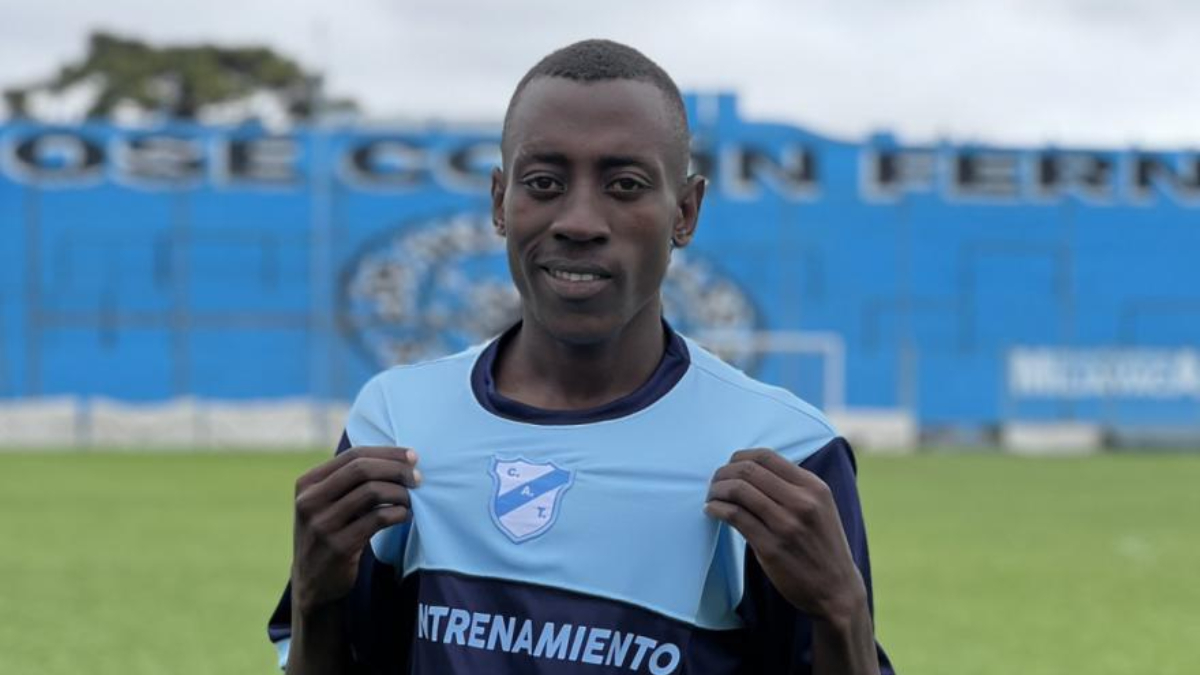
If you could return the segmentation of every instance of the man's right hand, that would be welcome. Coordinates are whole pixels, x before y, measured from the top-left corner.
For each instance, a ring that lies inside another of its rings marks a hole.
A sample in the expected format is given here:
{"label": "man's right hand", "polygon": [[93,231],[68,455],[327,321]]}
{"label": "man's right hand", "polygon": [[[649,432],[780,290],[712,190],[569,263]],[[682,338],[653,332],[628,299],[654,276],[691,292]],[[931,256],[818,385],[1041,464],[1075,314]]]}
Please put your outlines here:
{"label": "man's right hand", "polygon": [[300,477],[296,482],[294,520],[294,546],[291,576],[293,609],[303,615],[316,612],[348,595],[355,583],[362,551],[374,534],[387,527],[408,521],[411,517],[410,489],[420,485],[421,475],[416,468],[417,456],[412,449],[392,447],[356,447],[342,453]]}

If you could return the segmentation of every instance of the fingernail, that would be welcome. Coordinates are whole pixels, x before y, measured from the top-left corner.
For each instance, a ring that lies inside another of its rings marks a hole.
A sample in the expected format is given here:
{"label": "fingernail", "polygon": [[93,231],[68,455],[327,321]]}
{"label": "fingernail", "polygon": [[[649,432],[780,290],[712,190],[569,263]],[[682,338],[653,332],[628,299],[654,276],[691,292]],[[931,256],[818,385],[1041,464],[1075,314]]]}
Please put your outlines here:
{"label": "fingernail", "polygon": [[408,450],[406,453],[406,460],[411,464],[415,464],[418,460],[418,456],[416,452],[412,450]]}
{"label": "fingernail", "polygon": [[414,468],[413,473],[413,477],[414,485],[419,485],[422,481],[422,475],[420,471]]}

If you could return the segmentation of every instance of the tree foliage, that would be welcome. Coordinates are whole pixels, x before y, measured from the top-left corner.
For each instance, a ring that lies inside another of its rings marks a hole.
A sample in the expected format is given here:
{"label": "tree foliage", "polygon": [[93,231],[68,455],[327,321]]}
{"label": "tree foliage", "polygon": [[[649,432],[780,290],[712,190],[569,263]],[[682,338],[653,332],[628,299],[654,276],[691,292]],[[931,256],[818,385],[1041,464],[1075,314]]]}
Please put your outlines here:
{"label": "tree foliage", "polygon": [[[37,91],[62,92],[76,85],[91,81],[99,84],[99,90],[86,113],[88,117],[109,117],[121,103],[174,118],[195,119],[205,106],[236,102],[264,92],[278,97],[292,120],[305,120],[312,117],[320,83],[319,77],[306,71],[296,62],[265,47],[227,47],[208,44],[175,46],[159,46],[103,32],[90,35],[88,52],[80,62],[66,64],[50,80],[29,86],[8,89],[4,93],[10,111],[17,116],[29,116],[30,96]],[[353,101],[343,99],[324,103],[343,109],[355,109]]]}

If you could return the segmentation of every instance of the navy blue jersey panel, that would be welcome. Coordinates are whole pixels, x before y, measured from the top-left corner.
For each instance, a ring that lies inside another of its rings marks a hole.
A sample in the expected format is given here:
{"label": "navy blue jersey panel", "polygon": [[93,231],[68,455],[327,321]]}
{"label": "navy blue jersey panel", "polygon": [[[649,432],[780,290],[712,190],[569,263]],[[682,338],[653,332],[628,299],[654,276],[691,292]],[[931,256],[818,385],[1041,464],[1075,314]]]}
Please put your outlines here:
{"label": "navy blue jersey panel", "polygon": [[607,404],[586,410],[547,410],[530,406],[504,396],[497,391],[493,376],[498,355],[521,328],[519,322],[486,347],[472,369],[471,385],[479,404],[493,414],[517,421],[546,425],[568,425],[585,424],[614,419],[634,413],[652,404],[672,389],[686,373],[689,363],[689,354],[683,339],[664,321],[666,347],[662,358],[648,381],[630,394]]}
{"label": "navy blue jersey panel", "polygon": [[268,621],[268,636],[272,643],[290,638],[291,634],[291,586],[289,581],[286,585],[283,593]]}
{"label": "navy blue jersey panel", "polygon": [[417,583],[411,578],[402,583],[398,582],[396,569],[377,560],[368,544],[362,555],[355,587],[345,602],[347,637],[354,663],[361,673],[397,675],[407,672],[414,629]]}
{"label": "navy blue jersey panel", "polygon": [[708,631],[623,603],[550,588],[427,570],[420,573],[416,630],[411,671],[412,675],[444,675],[450,673],[501,673],[517,675],[613,675],[623,673],[718,675],[742,673],[744,642],[740,631]]}
{"label": "navy blue jersey panel", "polygon": [[[752,643],[748,653],[751,671],[765,675],[812,673],[812,620],[797,610],[775,590],[752,552],[747,549],[745,575],[745,593],[738,611],[746,623],[747,634]],[[801,467],[813,472],[829,486],[837,505],[853,558],[863,577],[873,615],[873,594],[866,534],[856,482],[856,465],[850,445],[839,436],[801,463]],[[876,644],[882,675],[894,674],[894,670],[882,646]]]}
{"label": "navy blue jersey panel", "polygon": [[334,454],[340,454],[351,448],[351,444],[348,435],[344,430]]}

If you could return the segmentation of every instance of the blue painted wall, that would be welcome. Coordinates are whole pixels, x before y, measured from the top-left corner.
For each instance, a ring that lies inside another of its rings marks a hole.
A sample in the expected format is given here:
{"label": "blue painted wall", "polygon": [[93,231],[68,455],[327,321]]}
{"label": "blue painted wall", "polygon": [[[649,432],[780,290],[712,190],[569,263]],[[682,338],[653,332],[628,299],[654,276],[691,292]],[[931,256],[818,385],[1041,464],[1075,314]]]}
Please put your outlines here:
{"label": "blue painted wall", "polygon": [[[835,333],[845,348],[845,404],[912,409],[924,425],[988,425],[1013,417],[1181,426],[1200,424],[1200,375],[1194,373],[1200,338],[1200,165],[1196,152],[937,145],[913,147],[885,135],[853,142],[829,139],[795,127],[740,119],[732,96],[691,97],[696,167],[713,179],[696,244],[679,255],[667,292],[669,312],[683,330],[760,330]],[[488,231],[486,179],[497,158],[497,128],[428,127],[417,129],[319,128],[274,138],[261,129],[176,125],[140,132],[93,124],[64,128],[9,121],[0,134],[0,397],[95,394],[142,402],[184,395],[226,399],[308,396],[347,399],[381,365],[458,349],[504,327],[516,309],[498,239]],[[824,405],[823,355],[733,355],[742,366]],[[1048,352],[1063,381],[1040,392],[1013,384],[1013,350]]]}

